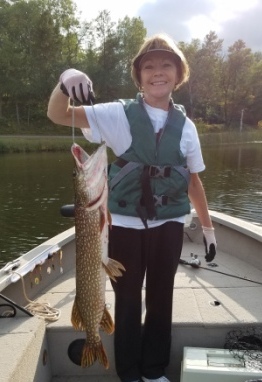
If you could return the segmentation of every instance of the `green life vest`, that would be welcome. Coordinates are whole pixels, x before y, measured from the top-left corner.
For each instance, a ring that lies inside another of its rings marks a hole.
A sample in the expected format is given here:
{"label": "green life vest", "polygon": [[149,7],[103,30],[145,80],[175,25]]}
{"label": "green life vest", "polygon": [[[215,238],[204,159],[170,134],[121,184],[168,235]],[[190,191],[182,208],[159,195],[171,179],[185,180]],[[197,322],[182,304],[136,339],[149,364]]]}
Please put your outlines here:
{"label": "green life vest", "polygon": [[160,135],[155,133],[149,117],[144,107],[140,93],[136,99],[123,101],[125,112],[129,123],[132,140],[131,147],[109,166],[109,210],[113,213],[129,216],[136,216],[141,218],[145,225],[147,220],[166,219],[182,216],[190,212],[190,206],[188,196],[189,171],[186,166],[186,160],[180,149],[180,142],[186,117],[183,106],[176,105],[171,102],[168,117]]}

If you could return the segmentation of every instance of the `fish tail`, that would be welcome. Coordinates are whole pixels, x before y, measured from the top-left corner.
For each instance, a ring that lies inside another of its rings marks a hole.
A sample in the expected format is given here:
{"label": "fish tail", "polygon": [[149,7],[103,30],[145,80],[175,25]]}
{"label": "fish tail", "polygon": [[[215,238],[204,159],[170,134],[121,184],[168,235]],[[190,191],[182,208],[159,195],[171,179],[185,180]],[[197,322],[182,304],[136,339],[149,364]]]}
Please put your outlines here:
{"label": "fish tail", "polygon": [[76,330],[85,330],[80,312],[78,308],[76,300],[75,299],[73,306],[71,316],[71,322],[73,326]]}
{"label": "fish tail", "polygon": [[108,276],[114,281],[116,281],[116,277],[119,277],[123,275],[123,272],[121,271],[125,271],[125,269],[123,265],[119,262],[113,259],[109,258],[108,259],[108,263],[106,264],[103,263],[103,265]]}
{"label": "fish tail", "polygon": [[108,334],[112,334],[114,331],[114,324],[110,314],[106,307],[105,306],[102,318],[100,324],[101,329],[103,330]]}
{"label": "fish tail", "polygon": [[81,362],[81,366],[84,367],[88,367],[94,364],[94,363],[97,359],[101,365],[102,364],[107,370],[109,367],[109,363],[105,350],[101,341],[100,341],[94,345],[89,345],[86,343],[83,348]]}

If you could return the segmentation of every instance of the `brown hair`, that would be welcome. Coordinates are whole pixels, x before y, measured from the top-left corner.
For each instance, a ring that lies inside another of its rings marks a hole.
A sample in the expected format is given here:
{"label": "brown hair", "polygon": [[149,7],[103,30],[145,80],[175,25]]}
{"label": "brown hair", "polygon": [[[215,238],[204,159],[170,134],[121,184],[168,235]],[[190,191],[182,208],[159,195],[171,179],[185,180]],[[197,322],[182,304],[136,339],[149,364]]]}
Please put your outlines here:
{"label": "brown hair", "polygon": [[164,51],[169,52],[173,54],[173,58],[175,62],[178,69],[179,79],[175,89],[178,89],[182,84],[188,80],[189,76],[189,67],[186,59],[184,55],[173,40],[167,35],[163,34],[157,34],[145,40],[137,54],[132,60],[131,71],[131,76],[135,84],[139,89],[140,85],[140,65],[141,61],[146,54],[152,51]]}

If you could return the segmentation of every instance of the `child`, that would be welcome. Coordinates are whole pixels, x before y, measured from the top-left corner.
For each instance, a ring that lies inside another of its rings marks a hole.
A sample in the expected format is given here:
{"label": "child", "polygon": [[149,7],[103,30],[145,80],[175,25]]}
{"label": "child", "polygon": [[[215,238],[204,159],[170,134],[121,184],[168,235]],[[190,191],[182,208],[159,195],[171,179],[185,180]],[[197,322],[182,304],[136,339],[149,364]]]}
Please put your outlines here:
{"label": "child", "polygon": [[[125,102],[114,102],[74,108],[74,125],[82,129],[84,135],[89,141],[98,143],[104,140],[118,158],[109,168],[109,209],[112,215],[112,228],[109,235],[109,256],[119,261],[124,265],[126,272],[116,283],[112,282],[115,293],[115,359],[118,376],[122,382],[169,382],[165,375],[165,370],[169,362],[171,339],[172,304],[174,280],[182,249],[185,216],[190,212],[190,202],[192,203],[202,224],[207,261],[212,261],[216,253],[216,241],[208,209],[205,193],[198,172],[205,170],[197,132],[194,124],[185,114],[184,108],[180,105],[175,105],[172,100],[172,92],[180,87],[188,79],[189,73],[188,65],[182,52],[167,35],[155,35],[145,41],[132,62],[131,76],[139,91],[136,99]],[[60,77],[59,83],[54,90],[49,101],[48,116],[54,123],[71,126],[72,122],[72,108],[68,101],[68,97],[83,104],[93,99],[92,82],[85,74],[74,69],[67,69]],[[141,290],[146,274],[146,313],[143,328],[141,322]]]}

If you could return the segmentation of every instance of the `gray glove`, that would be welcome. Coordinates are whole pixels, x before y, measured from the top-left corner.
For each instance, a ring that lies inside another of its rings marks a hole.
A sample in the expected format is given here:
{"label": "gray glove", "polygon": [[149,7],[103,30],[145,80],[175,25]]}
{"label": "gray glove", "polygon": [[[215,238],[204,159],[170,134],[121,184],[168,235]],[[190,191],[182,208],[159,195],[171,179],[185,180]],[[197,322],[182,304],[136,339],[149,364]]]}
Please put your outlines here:
{"label": "gray glove", "polygon": [[71,68],[73,69],[68,69],[62,73],[59,80],[60,84],[60,88],[64,94],[71,98],[74,101],[76,101],[82,104],[87,104],[94,103],[95,99],[92,82],[86,74],[78,70]]}

